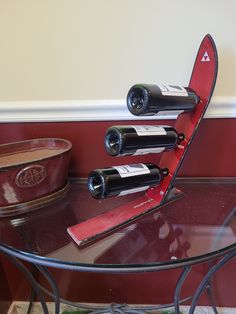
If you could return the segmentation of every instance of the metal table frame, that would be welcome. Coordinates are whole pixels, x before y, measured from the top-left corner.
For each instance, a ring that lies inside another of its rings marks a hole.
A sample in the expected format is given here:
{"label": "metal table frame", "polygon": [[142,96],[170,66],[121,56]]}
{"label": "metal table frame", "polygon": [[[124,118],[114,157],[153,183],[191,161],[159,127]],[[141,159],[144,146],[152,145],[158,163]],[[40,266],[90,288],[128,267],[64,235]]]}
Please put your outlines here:
{"label": "metal table frame", "polygon": [[[8,258],[24,275],[27,280],[31,285],[32,289],[32,295],[27,314],[31,313],[31,307],[36,295],[41,305],[44,314],[49,313],[45,299],[44,294],[45,293],[52,297],[55,303],[55,314],[60,314],[60,303],[65,303],[87,311],[89,314],[115,313],[119,314],[126,313],[140,314],[172,307],[175,309],[175,313],[180,313],[180,304],[191,300],[191,304],[189,314],[193,314],[195,310],[198,301],[202,293],[206,290],[212,305],[214,313],[218,313],[212,296],[211,283],[212,277],[236,256],[236,244],[222,250],[214,252],[210,255],[200,257],[195,260],[187,259],[184,261],[179,262],[175,260],[166,265],[154,265],[140,266],[136,265],[115,267],[102,266],[76,265],[72,263],[58,262],[52,259],[48,259],[28,253],[19,252],[13,248],[10,248],[0,243],[0,252]],[[140,306],[130,307],[126,304],[112,304],[109,306],[89,306],[82,304],[76,303],[61,299],[57,285],[54,279],[46,267],[51,267],[75,271],[85,272],[108,273],[116,274],[127,273],[154,272],[171,269],[183,268],[176,284],[173,303],[156,306]],[[197,288],[193,296],[181,299],[181,290],[187,277],[192,270],[192,266],[203,263],[208,261],[208,271]],[[27,267],[22,262],[22,260],[31,263],[36,270],[40,272],[50,285],[52,291],[50,292],[39,284],[35,278],[33,271],[29,271]]]}

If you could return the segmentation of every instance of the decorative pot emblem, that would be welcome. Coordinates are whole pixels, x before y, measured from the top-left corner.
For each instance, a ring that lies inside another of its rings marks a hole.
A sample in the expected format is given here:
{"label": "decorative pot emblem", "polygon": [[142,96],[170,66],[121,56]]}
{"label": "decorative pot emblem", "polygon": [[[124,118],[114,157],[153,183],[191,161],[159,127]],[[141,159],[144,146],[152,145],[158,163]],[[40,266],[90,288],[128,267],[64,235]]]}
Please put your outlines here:
{"label": "decorative pot emblem", "polygon": [[46,177],[47,175],[47,171],[45,167],[41,165],[30,165],[19,171],[17,175],[16,174],[15,182],[17,186],[23,188],[28,187],[32,187],[37,185],[43,181]]}

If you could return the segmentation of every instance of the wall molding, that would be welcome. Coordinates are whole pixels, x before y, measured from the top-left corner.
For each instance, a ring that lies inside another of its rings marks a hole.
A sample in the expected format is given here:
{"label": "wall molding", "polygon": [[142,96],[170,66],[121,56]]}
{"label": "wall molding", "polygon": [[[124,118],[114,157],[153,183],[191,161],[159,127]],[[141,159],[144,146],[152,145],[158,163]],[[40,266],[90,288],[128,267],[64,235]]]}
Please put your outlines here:
{"label": "wall molding", "polygon": [[[38,122],[83,121],[104,121],[127,120],[147,120],[147,117],[136,117],[131,114],[126,107],[125,100],[70,100],[66,101],[0,101],[0,122],[4,123],[11,122]],[[204,117],[205,118],[236,118],[236,97],[224,97],[218,96],[213,98]],[[176,119],[176,115],[161,115],[159,116],[152,116],[148,117],[148,120]]]}

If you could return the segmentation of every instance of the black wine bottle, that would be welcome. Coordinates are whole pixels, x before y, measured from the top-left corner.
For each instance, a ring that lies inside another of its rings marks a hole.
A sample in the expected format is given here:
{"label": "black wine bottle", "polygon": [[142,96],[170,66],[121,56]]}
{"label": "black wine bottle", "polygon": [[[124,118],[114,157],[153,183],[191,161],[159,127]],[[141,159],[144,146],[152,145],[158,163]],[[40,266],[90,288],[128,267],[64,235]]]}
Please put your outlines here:
{"label": "black wine bottle", "polygon": [[113,126],[108,129],[106,133],[105,140],[105,147],[108,153],[113,156],[138,155],[153,153],[159,153],[163,151],[168,150],[175,149],[180,142],[185,138],[183,133],[178,134],[174,128],[170,126],[141,125],[128,125],[126,126]]}
{"label": "black wine bottle", "polygon": [[144,164],[140,163],[138,164],[134,164],[118,166],[110,167],[112,168],[97,169],[91,172],[88,178],[88,188],[90,192],[94,198],[104,198],[114,196],[120,196],[133,193],[147,190],[149,187],[158,185],[161,181],[169,172],[167,168],[161,169],[153,164]]}
{"label": "black wine bottle", "polygon": [[161,85],[141,84],[137,84],[132,87],[129,91],[127,97],[127,106],[130,111],[133,115],[154,115],[161,111],[180,111],[177,113],[181,113],[184,111],[190,111],[194,110],[195,106],[199,103],[200,99],[194,91],[187,87],[178,86],[170,85]]}

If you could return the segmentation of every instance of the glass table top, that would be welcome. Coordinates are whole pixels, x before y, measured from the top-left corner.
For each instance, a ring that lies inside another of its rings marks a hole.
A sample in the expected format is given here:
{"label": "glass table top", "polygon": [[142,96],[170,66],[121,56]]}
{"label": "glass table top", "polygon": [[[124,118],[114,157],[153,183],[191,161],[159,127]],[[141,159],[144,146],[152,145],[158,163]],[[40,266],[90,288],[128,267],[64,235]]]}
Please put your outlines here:
{"label": "glass table top", "polygon": [[197,263],[211,258],[220,256],[236,248],[236,179],[196,179],[177,179],[175,186],[184,192],[183,197],[160,208],[154,210],[124,227],[91,244],[81,248],[72,239],[67,232],[67,227],[71,226],[114,208],[125,202],[135,199],[138,194],[101,200],[96,200],[91,197],[85,184],[73,182],[70,190],[64,198],[51,205],[20,216],[0,218],[0,242],[2,247],[6,248],[14,254],[27,260],[40,262],[49,266],[72,268],[94,268],[101,271],[106,268],[111,270],[117,268],[123,270],[141,269],[151,267],[169,268],[188,263]]}

